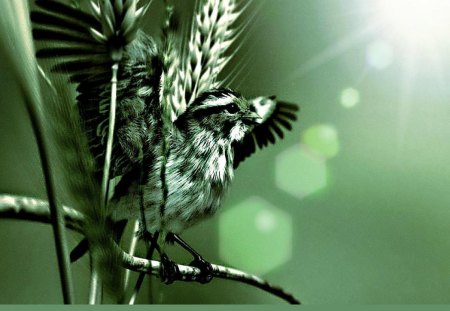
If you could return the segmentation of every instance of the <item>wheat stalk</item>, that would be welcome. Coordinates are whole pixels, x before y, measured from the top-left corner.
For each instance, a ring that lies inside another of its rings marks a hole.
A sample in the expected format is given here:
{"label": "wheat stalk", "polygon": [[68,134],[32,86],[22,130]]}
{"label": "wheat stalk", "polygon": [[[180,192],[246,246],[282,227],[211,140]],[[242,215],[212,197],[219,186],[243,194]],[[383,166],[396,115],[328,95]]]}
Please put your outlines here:
{"label": "wheat stalk", "polygon": [[[196,13],[192,24],[191,37],[188,45],[189,49],[187,54],[188,58],[185,62],[180,61],[180,57],[183,53],[179,53],[179,42],[172,28],[173,6],[166,1],[166,17],[163,28],[162,62],[163,66],[160,83],[161,87],[159,95],[163,119],[162,133],[164,138],[162,144],[163,161],[161,167],[161,185],[164,190],[161,208],[164,208],[167,193],[165,177],[165,170],[166,162],[169,156],[168,141],[172,123],[186,108],[189,103],[200,93],[214,86],[215,81],[219,73],[230,57],[225,56],[226,51],[233,41],[233,32],[231,26],[240,14],[235,12],[236,6],[235,0],[218,1],[214,0],[203,0],[203,4]],[[144,275],[140,273],[135,289],[129,303],[133,304],[140,289]],[[148,258],[151,258],[153,251],[149,251]]]}
{"label": "wheat stalk", "polygon": [[201,0],[194,16],[191,28],[190,37],[187,47],[186,59],[180,64],[171,58],[174,63],[173,67],[181,66],[176,75],[170,75],[174,86],[169,97],[171,104],[179,116],[186,108],[199,94],[211,88],[219,86],[221,82],[217,82],[217,78],[220,72],[232,56],[226,56],[226,52],[235,39],[235,31],[232,27],[234,23],[241,13],[237,8],[236,0]]}
{"label": "wheat stalk", "polygon": [[177,112],[180,108],[179,103],[176,99],[179,95],[177,94],[178,88],[174,88],[173,85],[179,85],[179,78],[178,71],[180,64],[180,57],[178,51],[179,48],[178,39],[172,28],[172,21],[174,8],[173,5],[166,3],[166,16],[162,31],[163,35],[162,60],[163,69],[161,75],[160,101],[164,117],[166,121],[171,121],[177,117]]}
{"label": "wheat stalk", "polygon": [[[101,23],[102,27],[101,32],[92,28],[90,30],[92,36],[98,41],[103,43],[117,41],[123,44],[118,46],[112,45],[109,51],[110,57],[113,62],[111,69],[111,89],[109,110],[108,127],[102,183],[101,199],[102,201],[102,209],[106,211],[109,194],[109,188],[112,152],[115,130],[117,95],[117,89],[119,65],[122,59],[126,46],[132,42],[136,36],[139,22],[145,14],[151,3],[151,0],[144,6],[139,9],[137,7],[138,0],[119,0],[111,1],[107,0],[103,1],[98,5],[93,0],[89,1],[92,11],[97,20]],[[89,300],[92,305],[101,302],[101,280],[96,270],[94,268],[91,275],[91,287]],[[118,281],[121,276],[117,276],[113,280]],[[107,245],[111,245],[110,241]]]}

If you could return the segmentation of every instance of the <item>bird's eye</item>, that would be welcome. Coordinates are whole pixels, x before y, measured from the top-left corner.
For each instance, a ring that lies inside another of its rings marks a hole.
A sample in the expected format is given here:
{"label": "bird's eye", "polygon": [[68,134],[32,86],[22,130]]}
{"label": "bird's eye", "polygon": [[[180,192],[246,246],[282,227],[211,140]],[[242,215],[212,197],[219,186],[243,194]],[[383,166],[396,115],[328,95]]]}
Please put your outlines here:
{"label": "bird's eye", "polygon": [[237,104],[233,103],[226,106],[226,111],[231,114],[234,114],[238,112],[239,110],[239,106],[238,108]]}

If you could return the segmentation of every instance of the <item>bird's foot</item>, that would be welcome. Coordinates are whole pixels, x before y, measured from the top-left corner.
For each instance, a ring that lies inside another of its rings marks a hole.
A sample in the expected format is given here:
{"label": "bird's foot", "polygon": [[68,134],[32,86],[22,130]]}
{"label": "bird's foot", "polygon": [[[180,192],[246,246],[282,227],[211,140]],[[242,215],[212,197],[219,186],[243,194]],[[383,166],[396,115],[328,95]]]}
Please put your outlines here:
{"label": "bird's foot", "polygon": [[140,224],[139,229],[136,233],[136,235],[139,239],[144,241],[147,242],[151,242],[153,239],[153,234],[146,229],[146,228],[141,225]]}
{"label": "bird's foot", "polygon": [[213,276],[213,268],[211,264],[201,257],[200,256],[195,258],[194,259],[189,265],[197,268],[200,269],[200,275],[197,280],[199,283],[204,284],[208,283],[212,280]]}
{"label": "bird's foot", "polygon": [[162,254],[161,257],[161,263],[160,276],[161,282],[165,283],[166,285],[171,284],[178,279],[179,279],[180,275],[180,270],[179,272],[178,266],[174,261],[170,260],[168,256],[166,254]]}
{"label": "bird's foot", "polygon": [[172,245],[176,242],[176,238],[174,234],[169,232],[169,233],[166,234],[165,238],[165,242],[170,245]]}
{"label": "bird's foot", "polygon": [[143,240],[147,242],[152,242],[154,238],[153,234],[147,231],[144,231],[142,234]]}

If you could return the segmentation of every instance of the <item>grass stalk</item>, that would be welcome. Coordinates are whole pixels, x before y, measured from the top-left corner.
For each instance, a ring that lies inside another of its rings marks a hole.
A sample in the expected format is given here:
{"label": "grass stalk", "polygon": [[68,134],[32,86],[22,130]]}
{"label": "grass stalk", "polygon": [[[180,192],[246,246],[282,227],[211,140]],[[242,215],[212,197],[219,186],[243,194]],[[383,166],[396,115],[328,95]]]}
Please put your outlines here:
{"label": "grass stalk", "polygon": [[91,266],[90,283],[89,304],[92,305],[98,304],[102,302],[102,283],[98,272],[94,265],[93,259],[91,255]]}
{"label": "grass stalk", "polygon": [[[109,186],[111,166],[111,160],[114,137],[116,116],[117,96],[117,84],[118,80],[117,78],[119,65],[118,63],[114,63],[111,68],[112,71],[111,86],[110,107],[108,133],[107,140],[104,163],[101,190],[101,206],[104,211],[107,209],[109,193]],[[102,300],[102,281],[98,274],[95,263],[92,263],[91,268],[91,276],[89,300],[89,304],[101,304]]]}
{"label": "grass stalk", "polygon": [[[137,246],[138,240],[139,240],[138,236],[139,228],[139,222],[137,221],[135,221],[133,231],[133,236],[132,236],[128,254],[129,253],[132,257],[135,253]],[[126,270],[124,277],[124,291],[125,291],[128,285],[130,277],[130,270]]]}
{"label": "grass stalk", "polygon": [[12,65],[15,76],[22,93],[32,126],[38,149],[39,156],[44,176],[44,181],[49,204],[50,213],[59,271],[64,304],[73,304],[73,285],[71,276],[64,217],[57,202],[52,168],[50,162],[48,147],[49,146],[43,121],[42,104],[42,100],[37,71],[37,64],[34,55],[34,51],[29,22],[29,13],[27,1],[1,1],[0,8],[3,13],[0,22],[0,35],[2,43],[2,48],[5,52],[7,59]]}
{"label": "grass stalk", "polygon": [[28,102],[27,107],[35,136],[44,176],[45,186],[49,203],[49,206],[56,250],[58,261],[58,266],[60,273],[61,282],[64,304],[74,304],[73,293],[74,291],[70,268],[69,254],[67,244],[67,239],[65,229],[64,215],[60,211],[60,207],[57,203],[54,181],[51,166],[49,162],[47,147],[48,145],[43,134],[42,120],[43,119],[36,110],[33,104],[31,104],[27,97],[26,102]]}
{"label": "grass stalk", "polygon": [[[134,305],[138,296],[139,293],[142,287],[143,282],[146,275],[145,273],[141,272],[139,275],[137,280],[132,294],[129,300],[128,304],[130,305]],[[154,235],[149,248],[147,252],[146,259],[151,260],[156,247],[157,242],[158,238],[159,235]]]}
{"label": "grass stalk", "polygon": [[109,189],[109,179],[111,167],[111,159],[114,137],[115,125],[116,117],[117,95],[117,88],[118,63],[114,63],[111,68],[112,69],[111,90],[109,121],[107,141],[103,171],[102,186],[102,202],[106,209],[108,199]]}

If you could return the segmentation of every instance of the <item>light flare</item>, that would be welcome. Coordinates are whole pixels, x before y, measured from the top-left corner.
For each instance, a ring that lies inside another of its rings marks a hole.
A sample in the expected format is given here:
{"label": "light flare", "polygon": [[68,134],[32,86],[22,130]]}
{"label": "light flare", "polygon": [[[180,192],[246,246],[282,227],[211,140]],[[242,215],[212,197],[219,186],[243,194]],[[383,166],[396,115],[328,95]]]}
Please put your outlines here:
{"label": "light flare", "polygon": [[432,44],[433,45],[450,44],[450,1],[446,0],[377,0],[375,3],[378,14],[384,26],[385,31],[393,34],[399,38],[405,39],[408,44],[418,47]]}

